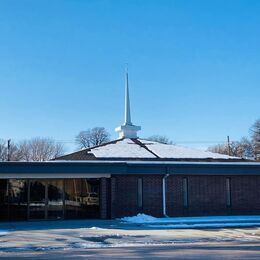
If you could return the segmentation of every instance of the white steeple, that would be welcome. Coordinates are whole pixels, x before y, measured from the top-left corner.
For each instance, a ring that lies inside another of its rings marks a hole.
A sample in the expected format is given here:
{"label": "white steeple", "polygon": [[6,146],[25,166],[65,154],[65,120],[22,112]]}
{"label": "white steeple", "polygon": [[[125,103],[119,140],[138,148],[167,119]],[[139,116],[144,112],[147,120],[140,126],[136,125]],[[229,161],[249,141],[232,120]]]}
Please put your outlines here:
{"label": "white steeple", "polygon": [[125,120],[124,124],[116,128],[115,131],[118,132],[119,136],[119,138],[137,138],[137,131],[141,130],[141,128],[140,126],[136,126],[132,124],[131,120],[130,101],[129,93],[128,78],[128,72],[126,69],[125,88]]}
{"label": "white steeple", "polygon": [[126,70],[125,87],[125,120],[124,124],[127,124],[132,125],[131,120],[130,103],[129,95],[128,78],[128,71]]}

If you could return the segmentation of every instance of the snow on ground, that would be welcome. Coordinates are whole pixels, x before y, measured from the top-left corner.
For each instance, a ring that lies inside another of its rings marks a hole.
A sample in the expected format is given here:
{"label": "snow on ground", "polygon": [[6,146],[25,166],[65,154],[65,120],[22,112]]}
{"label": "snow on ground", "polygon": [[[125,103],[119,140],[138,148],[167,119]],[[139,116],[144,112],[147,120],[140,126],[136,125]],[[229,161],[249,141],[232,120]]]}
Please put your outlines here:
{"label": "snow on ground", "polygon": [[126,222],[133,223],[145,223],[156,222],[160,219],[144,214],[140,213],[136,216],[134,216],[121,218],[121,220]]}
{"label": "snow on ground", "polygon": [[226,227],[235,227],[260,226],[260,216],[220,216],[198,217],[178,217],[170,218],[172,217],[161,218],[157,218],[147,215],[139,213],[137,216],[127,217],[121,218],[121,221],[128,223],[142,224],[144,225],[149,224],[149,227],[159,227],[164,228],[162,227],[175,228],[210,228],[219,227],[217,228]]}
{"label": "snow on ground", "polygon": [[120,220],[131,223],[183,223],[194,223],[215,222],[223,222],[221,223],[228,222],[237,222],[254,221],[259,223],[260,225],[260,216],[255,215],[245,216],[216,216],[202,217],[204,216],[198,217],[172,217],[158,218],[141,213],[140,213],[135,216],[121,218]]}
{"label": "snow on ground", "polygon": [[248,223],[208,223],[190,224],[163,224],[165,225],[159,224],[161,225],[155,224],[149,224],[146,226],[153,228],[175,229],[187,229],[202,228],[200,229],[207,228],[233,228],[231,227],[240,228],[255,227],[260,226],[260,222],[252,222]]}
{"label": "snow on ground", "polygon": [[[139,215],[118,220],[101,220],[61,221],[22,222],[0,223],[0,230],[4,235],[0,237],[0,257],[1,253],[22,252],[40,252],[62,250],[64,251],[94,248],[109,248],[132,247],[165,246],[204,244],[207,245],[211,244],[215,246],[218,243],[236,243],[240,244],[247,243],[260,243],[260,228],[252,227],[246,229],[240,228],[225,229],[217,228],[217,222],[214,229],[206,229],[208,230],[198,229],[175,229],[176,225],[181,225],[185,228],[190,224],[195,225],[194,222],[173,222],[173,218],[157,218],[139,213]],[[260,216],[236,216],[234,221],[244,219],[245,223],[251,223],[255,224],[256,218]],[[203,218],[212,220],[217,219],[217,217]],[[213,222],[204,222],[205,225]],[[231,217],[225,217],[226,219]]]}
{"label": "snow on ground", "polygon": [[102,228],[96,227],[92,226],[94,227],[91,227],[88,229],[93,230],[102,230]]}
{"label": "snow on ground", "polygon": [[0,236],[3,236],[8,234],[8,232],[4,230],[0,230]]}

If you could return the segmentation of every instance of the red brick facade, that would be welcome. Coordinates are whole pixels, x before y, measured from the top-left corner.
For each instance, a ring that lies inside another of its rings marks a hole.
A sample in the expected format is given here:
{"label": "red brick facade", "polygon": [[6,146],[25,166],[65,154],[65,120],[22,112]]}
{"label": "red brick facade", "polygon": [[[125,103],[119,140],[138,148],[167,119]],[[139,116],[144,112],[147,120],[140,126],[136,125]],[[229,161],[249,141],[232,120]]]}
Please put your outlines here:
{"label": "red brick facade", "polygon": [[106,219],[108,215],[108,200],[109,196],[108,195],[109,187],[109,183],[108,183],[106,178],[101,178],[100,181],[100,218],[102,219]]}
{"label": "red brick facade", "polygon": [[235,176],[231,178],[231,187],[232,213],[235,214],[260,214],[260,176]]}
{"label": "red brick facade", "polygon": [[[260,214],[260,164],[255,162],[187,162],[161,161],[89,161],[76,162],[70,161],[56,163],[52,162],[0,162],[0,220],[50,219],[93,218],[111,219],[143,213],[162,218],[165,212],[168,216],[191,216]],[[49,191],[50,186],[54,187],[58,197],[63,201],[62,206],[51,212],[48,205]],[[40,191],[41,197],[40,201],[44,201],[44,205],[40,211],[30,207],[31,196],[35,196]],[[163,209],[163,191],[164,187],[166,191],[165,203],[166,207],[166,213]],[[35,185],[35,181],[42,177],[40,184]],[[163,188],[163,178],[166,182]],[[76,203],[80,201],[85,203]]]}
{"label": "red brick facade", "polygon": [[[211,176],[207,175],[171,175],[166,180],[166,194],[167,216],[188,216],[217,215],[260,214],[260,176],[255,175],[247,176],[221,176],[215,175]],[[163,175],[133,175],[129,176],[117,175],[111,178],[110,194],[106,195],[110,197],[110,214],[106,213],[108,217],[115,218],[134,215],[138,213],[143,213],[159,217],[163,217],[162,188],[162,181]],[[143,187],[142,192],[142,208],[138,208],[138,178],[142,178]],[[185,177],[187,181],[187,193],[185,194],[184,181]],[[227,178],[230,178],[230,191],[227,187]],[[231,206],[228,202],[228,196],[230,196]],[[187,197],[187,205],[185,205],[185,196]]]}

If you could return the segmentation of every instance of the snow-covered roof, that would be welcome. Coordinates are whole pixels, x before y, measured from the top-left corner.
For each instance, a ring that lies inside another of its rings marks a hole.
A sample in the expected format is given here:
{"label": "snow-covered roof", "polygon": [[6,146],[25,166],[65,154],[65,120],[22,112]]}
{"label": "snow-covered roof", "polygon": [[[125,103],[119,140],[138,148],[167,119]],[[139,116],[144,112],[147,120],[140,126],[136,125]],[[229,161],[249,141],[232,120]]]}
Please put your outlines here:
{"label": "snow-covered roof", "polygon": [[233,157],[226,155],[204,151],[203,151],[196,149],[185,147],[175,145],[159,143],[157,142],[144,140],[140,140],[146,147],[161,158],[198,158],[202,159],[206,158],[221,159],[232,159],[236,158],[239,159],[237,157]]}
{"label": "snow-covered roof", "polygon": [[119,141],[118,142],[109,144],[91,149],[90,148],[90,153],[95,154],[93,155],[97,158],[103,157],[101,158],[108,158],[112,157],[117,158],[156,158],[156,156],[154,155],[146,149],[141,146],[136,144],[132,139],[123,139]]}
{"label": "snow-covered roof", "polygon": [[208,158],[217,159],[232,159],[237,158],[226,155],[198,150],[196,149],[188,148],[170,144],[165,144],[157,142],[140,139],[130,139],[126,138],[118,141],[118,142],[90,149],[90,151],[95,157],[100,158],[108,158],[112,157],[121,158],[174,158],[178,159],[183,158],[189,158],[204,159]]}
{"label": "snow-covered roof", "polygon": [[241,158],[205,151],[184,147],[179,146],[171,144],[163,144],[158,142],[152,141],[136,138],[123,138],[111,142],[94,147],[90,148],[74,153],[56,158],[59,160],[90,160],[101,159],[107,160],[111,159],[120,160],[128,159],[137,160],[193,160],[241,160]]}

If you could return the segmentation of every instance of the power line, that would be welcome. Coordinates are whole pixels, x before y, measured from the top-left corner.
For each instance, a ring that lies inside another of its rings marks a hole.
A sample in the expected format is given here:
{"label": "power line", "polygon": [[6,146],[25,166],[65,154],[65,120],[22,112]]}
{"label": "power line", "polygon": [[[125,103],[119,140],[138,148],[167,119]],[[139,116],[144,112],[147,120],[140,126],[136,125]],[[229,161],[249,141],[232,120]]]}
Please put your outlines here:
{"label": "power line", "polygon": [[[181,141],[173,140],[174,143],[185,144],[183,143],[192,144],[222,144],[227,142],[223,140],[215,141],[217,140],[211,141],[209,140],[205,141],[207,140],[201,141],[188,141],[190,140],[185,141]],[[63,143],[74,143],[75,145],[76,141],[72,140],[55,140],[56,142]]]}
{"label": "power line", "polygon": [[190,144],[205,143],[212,144],[225,143],[225,141],[175,141],[173,140],[174,143],[190,143]]}
{"label": "power line", "polygon": [[[186,140],[173,140],[173,143],[178,144],[225,144],[228,142],[224,140],[200,140],[196,141]],[[58,143],[71,144],[77,144],[77,142],[76,141],[71,139],[63,140],[58,140],[60,139],[56,140],[54,138],[54,141]]]}

